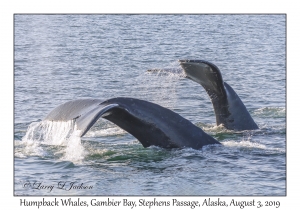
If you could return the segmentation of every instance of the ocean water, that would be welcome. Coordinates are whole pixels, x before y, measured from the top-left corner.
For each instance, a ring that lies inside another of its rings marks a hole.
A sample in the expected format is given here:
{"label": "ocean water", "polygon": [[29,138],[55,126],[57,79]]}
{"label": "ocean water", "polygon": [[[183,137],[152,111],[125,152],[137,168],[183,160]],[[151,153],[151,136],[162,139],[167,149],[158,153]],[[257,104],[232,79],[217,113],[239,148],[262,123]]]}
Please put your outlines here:
{"label": "ocean water", "polygon": [[[14,19],[14,195],[196,195],[200,196],[229,195],[282,196],[286,194],[286,15],[35,15],[15,14]],[[101,118],[82,139],[72,134],[74,126],[71,122],[44,123],[43,118],[55,107],[67,101],[82,98],[95,98],[104,100],[120,96],[142,99],[156,103],[172,110],[189,120],[219,141],[222,145],[205,146],[200,151],[189,148],[168,150],[157,147],[144,148],[134,137],[115,125]],[[220,126],[216,126],[214,111],[209,97],[200,85],[186,78],[178,63],[178,59],[200,59],[209,61],[218,66],[225,81],[232,86],[244,103],[260,129],[253,131],[230,131]],[[170,72],[159,71],[171,68]],[[52,190],[49,186],[55,186]]]}

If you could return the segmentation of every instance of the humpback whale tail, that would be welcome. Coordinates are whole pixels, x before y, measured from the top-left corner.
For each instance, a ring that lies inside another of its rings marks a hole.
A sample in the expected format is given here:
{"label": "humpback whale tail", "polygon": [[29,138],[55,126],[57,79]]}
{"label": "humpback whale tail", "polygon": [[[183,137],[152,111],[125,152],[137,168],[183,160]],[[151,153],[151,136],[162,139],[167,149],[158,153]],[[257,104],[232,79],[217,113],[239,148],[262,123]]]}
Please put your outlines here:
{"label": "humpback whale tail", "polygon": [[217,125],[223,124],[225,128],[232,130],[249,130],[258,129],[257,125],[254,121],[241,100],[234,90],[225,82],[223,82],[222,76],[220,71],[217,66],[209,62],[202,60],[179,60],[180,64],[185,72],[187,77],[188,78],[200,84],[205,89],[211,100],[213,105],[216,117],[216,121]]}
{"label": "humpback whale tail", "polygon": [[103,102],[98,99],[81,99],[67,102],[57,107],[48,114],[44,120],[53,121],[66,121],[73,120],[81,132],[80,136],[84,136],[86,133],[100,117],[107,119],[125,130],[139,140],[144,147],[148,147],[152,145],[167,148],[177,148],[190,147],[195,149],[199,149],[208,144],[219,144],[219,142],[207,134],[200,128],[196,126],[189,121],[173,111],[150,102],[131,98],[123,98],[113,98]]}

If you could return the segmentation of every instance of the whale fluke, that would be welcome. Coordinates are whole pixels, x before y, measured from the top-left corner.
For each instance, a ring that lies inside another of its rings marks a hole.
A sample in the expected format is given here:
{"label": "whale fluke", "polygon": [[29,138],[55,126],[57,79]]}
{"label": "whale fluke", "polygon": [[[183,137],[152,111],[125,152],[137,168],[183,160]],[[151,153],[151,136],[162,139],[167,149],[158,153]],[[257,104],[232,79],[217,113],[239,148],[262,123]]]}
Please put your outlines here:
{"label": "whale fluke", "polygon": [[234,90],[225,82],[223,82],[222,76],[220,71],[217,66],[207,61],[201,60],[179,60],[181,66],[185,72],[186,76],[190,79],[200,84],[204,88],[211,99],[216,117],[216,121],[217,125],[223,124],[225,128],[232,130],[249,130],[258,129],[258,127],[249,113],[241,100]]}
{"label": "whale fluke", "polygon": [[190,147],[195,149],[199,149],[206,145],[213,144],[221,144],[216,140],[207,134],[200,128],[178,114],[168,109],[156,104],[147,101],[131,98],[121,98],[113,98],[103,102],[98,99],[81,99],[67,102],[57,107],[48,114],[44,120],[55,121],[65,121],[74,120],[77,126],[77,129],[81,130],[81,136],[84,136],[86,133],[100,117],[104,118],[112,122],[129,133],[139,140],[144,147],[148,147],[152,145],[164,148],[177,148]]}

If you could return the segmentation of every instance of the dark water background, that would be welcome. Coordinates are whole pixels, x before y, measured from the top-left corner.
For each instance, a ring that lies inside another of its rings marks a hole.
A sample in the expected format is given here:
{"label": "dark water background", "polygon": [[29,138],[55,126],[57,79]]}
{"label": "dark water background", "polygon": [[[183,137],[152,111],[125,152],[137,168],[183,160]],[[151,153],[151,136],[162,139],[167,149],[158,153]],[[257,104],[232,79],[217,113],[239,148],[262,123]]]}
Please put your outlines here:
{"label": "dark water background", "polygon": [[[14,15],[14,134],[15,156],[14,163],[15,195],[286,195],[286,19],[285,15]],[[81,139],[67,139],[63,137],[65,130],[69,129],[69,124],[52,125],[55,132],[41,138],[30,135],[40,130],[47,134],[49,125],[35,127],[53,108],[67,101],[80,98],[90,98],[107,99],[120,96],[137,98],[154,102],[171,109],[188,119],[221,142],[224,146],[206,146],[202,150],[184,149],[167,150],[155,147],[145,148],[132,136],[114,125],[104,120],[99,120],[87,135]],[[234,132],[215,126],[215,118],[211,102],[203,88],[198,84],[185,78],[179,67],[177,59],[205,59],[218,66],[222,73],[223,78],[238,94],[257,123],[260,129],[254,131]],[[51,191],[32,189],[24,183],[36,183],[46,185],[56,185],[60,182],[83,184],[94,188],[87,190],[72,190],[68,191],[55,188]],[[147,69],[176,68],[176,73],[165,74],[161,72],[151,73]]]}

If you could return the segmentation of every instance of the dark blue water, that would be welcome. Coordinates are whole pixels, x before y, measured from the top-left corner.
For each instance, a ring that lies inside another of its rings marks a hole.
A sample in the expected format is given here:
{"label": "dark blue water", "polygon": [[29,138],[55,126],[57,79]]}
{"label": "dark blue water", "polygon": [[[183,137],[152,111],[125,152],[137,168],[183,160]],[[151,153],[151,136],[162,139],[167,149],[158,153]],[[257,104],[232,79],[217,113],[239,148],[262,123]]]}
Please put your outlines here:
{"label": "dark blue water", "polygon": [[[286,19],[285,15],[14,15],[14,76],[15,156],[14,163],[15,195],[286,195],[286,189]],[[132,136],[108,121],[100,119],[90,131],[82,138],[66,138],[65,134],[72,125],[66,123],[56,124],[43,124],[42,119],[55,107],[70,100],[82,98],[95,98],[104,100],[119,96],[139,98],[159,104],[175,111],[195,124],[221,142],[222,146],[207,146],[200,150],[195,150],[187,148],[167,150],[156,147],[145,148]],[[215,126],[215,117],[211,102],[203,88],[198,84],[185,78],[177,59],[199,59],[208,60],[218,66],[222,73],[223,79],[237,92],[258,125],[260,129],[254,131],[234,132]],[[44,189],[33,189],[25,183],[41,183],[45,186],[56,185],[60,182],[82,184],[93,189],[62,190],[56,187],[52,190]],[[176,69],[175,73],[148,72],[147,69]]]}

